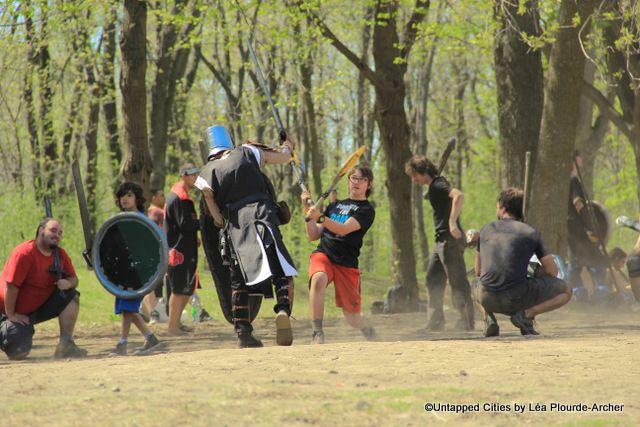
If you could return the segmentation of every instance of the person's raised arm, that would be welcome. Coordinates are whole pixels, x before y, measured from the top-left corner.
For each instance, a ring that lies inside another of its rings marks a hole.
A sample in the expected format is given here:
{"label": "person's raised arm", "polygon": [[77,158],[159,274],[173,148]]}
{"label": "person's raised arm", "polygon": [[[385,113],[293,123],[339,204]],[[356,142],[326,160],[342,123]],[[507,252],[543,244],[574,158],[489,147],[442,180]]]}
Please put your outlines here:
{"label": "person's raised arm", "polygon": [[287,140],[279,147],[279,151],[269,151],[261,150],[261,164],[282,164],[287,163],[291,160],[292,154],[295,148],[295,142],[293,138],[289,135],[287,135]]}

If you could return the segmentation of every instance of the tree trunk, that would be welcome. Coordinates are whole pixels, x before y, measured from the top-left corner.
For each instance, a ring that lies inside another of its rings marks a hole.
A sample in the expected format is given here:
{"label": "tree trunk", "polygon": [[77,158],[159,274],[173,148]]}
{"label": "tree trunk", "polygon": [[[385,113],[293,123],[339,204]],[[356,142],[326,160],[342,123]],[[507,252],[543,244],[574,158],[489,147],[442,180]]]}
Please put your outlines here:
{"label": "tree trunk", "polygon": [[411,181],[404,171],[404,164],[412,155],[409,147],[410,133],[404,106],[406,95],[404,77],[406,70],[406,65],[399,64],[395,59],[402,55],[398,49],[399,39],[396,28],[397,3],[382,2],[377,5],[377,21],[373,33],[373,54],[376,73],[380,79],[380,84],[375,86],[376,92],[375,110],[382,145],[385,152],[385,165],[387,173],[387,185],[390,203],[393,267],[394,282],[405,290],[410,306],[405,308],[411,310],[417,309],[418,293],[413,242],[413,226],[411,212]]}
{"label": "tree trunk", "polygon": [[[34,46],[34,36],[33,23],[30,12],[25,13],[25,14],[25,35],[27,50],[27,57],[29,66],[24,76],[24,81],[23,98],[25,102],[26,119],[32,157],[32,177],[34,185],[35,195],[37,202],[41,200],[43,193],[43,186],[41,164],[42,155],[36,119],[36,109],[33,94],[33,72],[32,67],[35,67],[35,60],[36,54]],[[25,6],[29,12],[30,2],[25,2]]]}
{"label": "tree trunk", "polygon": [[[573,0],[563,0],[560,7],[558,19],[560,24],[556,40],[552,47],[545,84],[544,103],[540,134],[538,157],[533,176],[533,186],[531,196],[530,222],[543,233],[547,246],[552,253],[562,254],[566,253],[567,231],[567,213],[572,152],[574,148],[585,59],[580,43],[579,37],[585,37],[589,30],[573,23],[575,15],[579,14],[582,23],[588,23],[587,17],[594,9],[595,0],[584,0],[578,3]],[[557,214],[549,215],[550,205],[559,210]]]}
{"label": "tree trunk", "polygon": [[313,69],[314,63],[312,53],[309,53],[308,57],[303,59],[300,64],[299,69],[301,77],[304,119],[305,126],[308,139],[309,150],[312,169],[313,189],[314,194],[318,197],[323,192],[321,176],[322,166],[322,159],[317,129],[315,106],[313,101],[312,90],[313,90],[312,83]]}
{"label": "tree trunk", "polygon": [[122,152],[119,140],[116,98],[115,73],[116,39],[116,29],[117,11],[115,7],[111,7],[107,22],[103,32],[103,39],[104,47],[101,64],[101,74],[102,86],[101,97],[103,101],[102,105],[105,127],[105,137],[107,141],[109,163],[112,180],[119,175],[119,167],[122,160]]}
{"label": "tree trunk", "polygon": [[[183,76],[176,75],[177,60],[180,56],[178,52],[174,52],[178,38],[178,30],[173,22],[164,22],[159,23],[159,40],[156,55],[156,71],[151,91],[150,130],[150,138],[152,153],[153,170],[151,180],[151,188],[164,188],[166,176],[165,165],[170,122],[174,104],[176,88],[176,81]],[[171,15],[174,16],[182,14],[186,0],[176,0]],[[182,69],[184,75],[185,65]]]}
{"label": "tree trunk", "polygon": [[38,63],[38,75],[40,99],[40,121],[42,129],[42,137],[44,152],[44,157],[40,158],[43,163],[45,190],[54,190],[56,183],[56,173],[60,165],[58,159],[58,150],[54,132],[52,110],[54,93],[52,85],[50,53],[48,47],[48,22],[47,15],[43,14],[41,21],[41,28],[39,36],[39,46],[37,51]]}
{"label": "tree trunk", "polygon": [[531,36],[540,36],[540,25],[537,1],[529,0],[525,2],[526,10],[524,14],[518,13],[520,3],[506,0],[494,0],[494,16],[500,25],[495,34],[494,58],[498,101],[499,141],[501,157],[501,187],[511,186],[524,187],[525,152],[530,150],[532,171],[535,165],[536,152],[540,131],[543,103],[543,74],[541,54],[539,50],[534,50],[523,40],[522,33]]}
{"label": "tree trunk", "polygon": [[146,88],[145,83],[146,61],[146,30],[147,2],[138,0],[124,0],[124,17],[120,42],[121,58],[120,88],[122,95],[122,111],[124,155],[120,170],[124,180],[138,182],[148,194],[150,177],[152,167],[148,143],[146,115]]}
{"label": "tree trunk", "polygon": [[[583,165],[581,169],[585,189],[591,198],[595,198],[594,188],[593,183],[594,179],[595,159],[597,153],[602,146],[606,135],[609,129],[609,121],[603,113],[599,114],[594,122],[593,118],[594,106],[594,102],[582,93],[580,102],[576,141],[576,147],[580,152],[583,158]],[[590,84],[593,84],[595,72],[595,65],[589,61],[585,65],[584,80]]]}

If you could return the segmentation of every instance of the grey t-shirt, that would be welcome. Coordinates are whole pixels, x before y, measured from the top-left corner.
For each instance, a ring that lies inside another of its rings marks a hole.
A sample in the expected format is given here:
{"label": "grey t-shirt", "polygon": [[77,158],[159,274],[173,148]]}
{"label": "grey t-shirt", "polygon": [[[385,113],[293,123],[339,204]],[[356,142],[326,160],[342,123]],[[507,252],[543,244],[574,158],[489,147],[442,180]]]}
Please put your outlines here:
{"label": "grey t-shirt", "polygon": [[531,257],[534,253],[540,259],[549,254],[542,243],[541,233],[528,224],[511,219],[503,219],[486,224],[481,230],[478,245],[481,262],[480,283],[488,289],[495,292],[509,289],[526,281],[527,275],[527,267]]}

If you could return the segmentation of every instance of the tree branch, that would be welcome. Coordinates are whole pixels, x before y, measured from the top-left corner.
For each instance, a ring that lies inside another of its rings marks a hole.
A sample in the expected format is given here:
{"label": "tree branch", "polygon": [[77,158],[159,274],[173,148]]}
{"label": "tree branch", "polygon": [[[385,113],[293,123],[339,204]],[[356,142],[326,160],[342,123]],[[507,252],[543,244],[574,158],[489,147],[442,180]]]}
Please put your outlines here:
{"label": "tree branch", "polygon": [[224,75],[223,75],[216,68],[202,53],[200,44],[194,47],[198,56],[203,62],[205,65],[214,75],[223,88],[229,99],[235,102],[236,98],[233,93],[233,91]]}
{"label": "tree branch", "polygon": [[430,0],[417,0],[411,16],[405,27],[405,30],[403,36],[403,46],[401,52],[401,57],[406,60],[417,37],[418,29],[418,24],[423,21],[427,14],[430,6]]}
{"label": "tree branch", "polygon": [[323,21],[315,14],[310,10],[306,8],[302,1],[298,0],[295,4],[303,14],[310,17],[312,22],[319,28],[323,36],[330,41],[337,50],[360,70],[360,72],[375,86],[379,88],[382,82],[375,72],[360,58],[337,38],[337,37]]}
{"label": "tree branch", "polygon": [[583,81],[583,94],[598,106],[599,110],[630,140],[634,140],[635,136],[633,130],[625,120],[622,115],[618,112],[604,95],[590,83]]}

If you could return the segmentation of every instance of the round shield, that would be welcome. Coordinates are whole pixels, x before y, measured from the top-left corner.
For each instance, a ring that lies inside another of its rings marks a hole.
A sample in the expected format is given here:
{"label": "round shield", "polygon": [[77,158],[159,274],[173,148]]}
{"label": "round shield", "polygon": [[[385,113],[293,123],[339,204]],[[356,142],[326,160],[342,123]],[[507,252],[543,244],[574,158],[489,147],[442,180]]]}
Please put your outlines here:
{"label": "round shield", "polygon": [[116,215],[107,220],[99,229],[93,242],[92,259],[95,273],[99,281],[109,292],[118,297],[126,299],[138,299],[153,290],[166,274],[168,263],[168,246],[165,234],[154,222],[141,213],[125,212]]}

